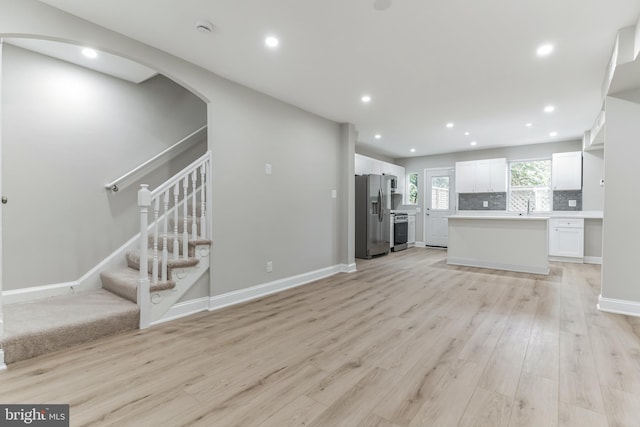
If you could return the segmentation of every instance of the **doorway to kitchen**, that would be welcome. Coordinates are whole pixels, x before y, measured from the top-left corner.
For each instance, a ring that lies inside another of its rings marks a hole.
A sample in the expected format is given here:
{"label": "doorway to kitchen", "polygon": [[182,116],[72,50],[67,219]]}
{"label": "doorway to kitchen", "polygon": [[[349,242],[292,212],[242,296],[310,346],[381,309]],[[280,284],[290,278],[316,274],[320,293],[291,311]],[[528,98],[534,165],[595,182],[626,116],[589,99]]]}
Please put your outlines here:
{"label": "doorway to kitchen", "polygon": [[425,169],[424,202],[424,225],[423,229],[424,239],[426,246],[448,247],[448,217],[455,213],[454,171],[453,168],[438,168],[436,169]]}

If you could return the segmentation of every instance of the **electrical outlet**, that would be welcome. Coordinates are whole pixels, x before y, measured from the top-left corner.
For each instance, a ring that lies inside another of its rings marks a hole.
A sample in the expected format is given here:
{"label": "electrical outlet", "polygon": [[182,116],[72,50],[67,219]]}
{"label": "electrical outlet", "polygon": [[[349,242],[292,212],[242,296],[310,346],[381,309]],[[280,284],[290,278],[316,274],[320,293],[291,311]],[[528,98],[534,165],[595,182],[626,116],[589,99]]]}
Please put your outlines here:
{"label": "electrical outlet", "polygon": [[273,271],[273,265],[272,261],[267,261],[266,266],[266,271],[269,273]]}
{"label": "electrical outlet", "polygon": [[487,208],[488,206],[488,201],[483,201],[483,207]]}
{"label": "electrical outlet", "polygon": [[270,163],[266,163],[268,164],[265,164],[265,171],[266,175],[271,175],[272,173],[272,165]]}
{"label": "electrical outlet", "polygon": [[576,200],[569,200],[568,202],[568,206],[571,207],[576,207]]}
{"label": "electrical outlet", "polygon": [[331,197],[335,199],[336,197],[337,199],[337,190],[333,189],[332,191],[331,189]]}

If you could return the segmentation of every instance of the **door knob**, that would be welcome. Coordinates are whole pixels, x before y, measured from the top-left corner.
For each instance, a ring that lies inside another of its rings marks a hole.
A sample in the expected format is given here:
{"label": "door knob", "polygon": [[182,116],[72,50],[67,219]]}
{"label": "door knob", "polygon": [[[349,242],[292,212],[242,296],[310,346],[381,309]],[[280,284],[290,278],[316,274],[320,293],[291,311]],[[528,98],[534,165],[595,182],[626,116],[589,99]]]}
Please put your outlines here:
{"label": "door knob", "polygon": [[7,204],[8,200],[6,196],[2,196],[1,200],[2,202],[2,204]]}

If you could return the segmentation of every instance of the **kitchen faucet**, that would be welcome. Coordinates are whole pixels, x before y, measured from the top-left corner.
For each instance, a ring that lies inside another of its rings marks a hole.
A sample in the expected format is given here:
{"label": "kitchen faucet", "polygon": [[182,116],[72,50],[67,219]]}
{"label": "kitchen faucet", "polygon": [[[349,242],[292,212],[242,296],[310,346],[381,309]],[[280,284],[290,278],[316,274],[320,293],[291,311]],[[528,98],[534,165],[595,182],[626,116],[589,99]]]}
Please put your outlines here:
{"label": "kitchen faucet", "polygon": [[531,213],[530,203],[530,199],[527,199],[527,215],[530,215]]}

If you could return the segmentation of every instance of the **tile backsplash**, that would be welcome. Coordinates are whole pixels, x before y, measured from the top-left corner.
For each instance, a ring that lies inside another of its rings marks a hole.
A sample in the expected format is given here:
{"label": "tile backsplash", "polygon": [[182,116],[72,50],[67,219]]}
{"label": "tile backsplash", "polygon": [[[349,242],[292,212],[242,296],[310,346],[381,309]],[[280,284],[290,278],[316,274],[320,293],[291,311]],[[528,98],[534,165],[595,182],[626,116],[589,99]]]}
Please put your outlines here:
{"label": "tile backsplash", "polygon": [[[458,195],[458,210],[462,211],[465,210],[507,210],[507,192],[498,192],[496,193],[466,193]],[[485,200],[487,203],[487,207],[483,207]]]}
{"label": "tile backsplash", "polygon": [[[553,211],[582,211],[582,190],[573,190],[571,191],[553,191]],[[569,201],[575,201],[575,206],[569,206]]]}

